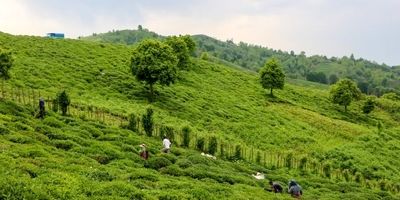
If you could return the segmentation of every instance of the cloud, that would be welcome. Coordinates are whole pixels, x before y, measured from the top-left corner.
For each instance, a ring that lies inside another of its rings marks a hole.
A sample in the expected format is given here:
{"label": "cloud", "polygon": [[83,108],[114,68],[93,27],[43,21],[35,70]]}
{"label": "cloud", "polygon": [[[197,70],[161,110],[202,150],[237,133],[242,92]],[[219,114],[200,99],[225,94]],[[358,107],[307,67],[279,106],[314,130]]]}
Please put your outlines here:
{"label": "cloud", "polygon": [[315,54],[322,54],[330,56],[341,56],[353,53],[357,56],[390,64],[399,64],[400,41],[398,37],[400,33],[400,12],[397,11],[400,6],[400,1],[394,0],[383,0],[379,1],[369,0],[338,0],[334,1],[322,0],[190,0],[121,0],[117,1],[107,0],[72,0],[66,1],[44,0],[0,0],[0,30],[16,34],[24,34],[43,35],[47,32],[64,32],[69,37],[88,35],[94,32],[104,32],[114,29],[133,29],[140,24],[163,35],[180,34],[206,34],[223,40],[230,39],[266,46],[276,49],[302,51],[306,51],[308,55]]}

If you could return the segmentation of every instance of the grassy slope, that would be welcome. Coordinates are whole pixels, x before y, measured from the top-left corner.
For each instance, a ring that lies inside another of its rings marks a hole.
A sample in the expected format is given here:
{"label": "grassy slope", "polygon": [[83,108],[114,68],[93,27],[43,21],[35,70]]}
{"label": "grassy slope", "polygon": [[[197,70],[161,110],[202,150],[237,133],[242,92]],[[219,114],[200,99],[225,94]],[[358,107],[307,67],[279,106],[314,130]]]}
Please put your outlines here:
{"label": "grassy slope", "polygon": [[[180,127],[187,124],[195,128],[199,134],[214,134],[251,145],[256,145],[263,149],[275,151],[289,151],[298,150],[321,159],[330,159],[337,165],[349,161],[351,166],[361,171],[376,170],[378,175],[394,181],[399,177],[399,161],[392,159],[397,157],[398,149],[392,147],[399,143],[398,131],[398,118],[381,110],[376,111],[369,117],[359,114],[358,105],[353,105],[349,113],[343,114],[339,108],[329,103],[327,90],[318,86],[306,87],[307,83],[288,84],[284,91],[276,91],[277,98],[271,98],[265,95],[265,91],[261,89],[254,74],[195,59],[192,71],[182,73],[184,78],[170,88],[158,88],[159,93],[158,100],[153,105],[157,111],[157,121]],[[0,34],[0,45],[10,48],[16,53],[16,65],[12,71],[13,77],[9,84],[27,88],[32,87],[42,89],[52,95],[61,89],[66,89],[71,93],[73,101],[100,106],[129,113],[131,112],[142,113],[147,104],[140,84],[134,80],[130,74],[127,62],[129,58],[129,47],[120,45],[103,44],[70,40],[52,40],[34,37],[18,37]],[[389,141],[380,139],[374,131],[376,119],[385,120]],[[351,161],[342,157],[352,157]],[[102,68],[104,75],[99,72]]]}

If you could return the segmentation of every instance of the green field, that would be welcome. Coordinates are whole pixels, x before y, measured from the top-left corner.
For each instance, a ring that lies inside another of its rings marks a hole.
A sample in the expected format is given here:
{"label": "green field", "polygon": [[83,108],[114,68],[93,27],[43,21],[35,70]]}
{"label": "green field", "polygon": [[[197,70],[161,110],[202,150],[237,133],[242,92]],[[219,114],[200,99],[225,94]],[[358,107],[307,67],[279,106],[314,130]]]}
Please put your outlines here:
{"label": "green field", "polygon": [[[44,121],[32,117],[33,108],[8,99],[1,101],[0,128],[1,176],[0,199],[131,199],[280,199],[289,198],[287,194],[277,195],[264,191],[267,181],[256,181],[251,175],[258,171],[266,173],[267,178],[279,181],[285,185],[290,178],[295,178],[304,188],[304,199],[399,199],[400,183],[400,102],[382,98],[378,100],[378,108],[368,115],[361,114],[361,102],[352,103],[348,112],[329,101],[329,91],[327,86],[300,80],[288,80],[284,90],[273,92],[277,97],[270,97],[258,82],[257,74],[224,65],[220,63],[193,58],[193,65],[190,70],[181,72],[181,79],[170,87],[157,87],[157,100],[150,105],[147,101],[144,87],[130,74],[129,63],[132,46],[75,40],[56,40],[38,37],[16,36],[0,33],[0,47],[12,50],[15,56],[15,64],[11,71],[12,77],[4,87],[6,92],[40,90],[43,97],[51,99],[61,90],[66,90],[75,104],[97,107],[123,115],[134,113],[141,115],[149,105],[155,110],[155,121],[159,124],[171,126],[176,130],[188,125],[197,138],[215,136],[226,144],[283,156],[281,164],[264,166],[248,159],[236,161],[217,155],[216,161],[200,156],[200,152],[192,149],[177,148],[169,155],[160,155],[161,141],[157,137],[150,138],[138,133],[75,116],[63,117],[51,111]],[[145,162],[138,157],[138,143],[148,143],[152,154],[150,162]],[[306,157],[308,168],[294,167],[285,161],[290,157],[299,160]],[[377,122],[383,122],[384,130],[378,131]],[[156,166],[161,163],[166,167]]]}

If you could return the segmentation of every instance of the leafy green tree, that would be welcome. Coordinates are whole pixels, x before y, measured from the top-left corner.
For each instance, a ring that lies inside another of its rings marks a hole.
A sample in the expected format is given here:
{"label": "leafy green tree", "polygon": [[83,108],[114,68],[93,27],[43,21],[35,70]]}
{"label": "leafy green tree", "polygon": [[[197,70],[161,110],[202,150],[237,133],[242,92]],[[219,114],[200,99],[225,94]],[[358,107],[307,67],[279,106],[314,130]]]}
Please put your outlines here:
{"label": "leafy green tree", "polygon": [[133,53],[131,59],[131,69],[132,73],[138,81],[142,81],[149,86],[149,100],[153,102],[154,92],[154,84],[158,83],[162,85],[169,85],[175,82],[177,78],[177,59],[173,52],[173,49],[169,46],[159,41],[152,39],[143,41],[138,45],[134,48]]}
{"label": "leafy green tree", "polygon": [[61,110],[62,114],[62,115],[66,115],[68,110],[68,108],[70,104],[70,99],[68,95],[64,89],[62,92],[61,92],[57,95],[58,105]]}
{"label": "leafy green tree", "polygon": [[11,52],[9,51],[4,50],[0,48],[0,78],[4,80],[8,80],[10,77],[9,71],[13,65],[14,60]]}
{"label": "leafy green tree", "polygon": [[193,55],[195,53],[196,45],[195,41],[193,39],[190,35],[183,35],[185,36],[180,36],[180,38],[182,38],[185,42],[190,54]]}
{"label": "leafy green tree", "polygon": [[178,68],[182,70],[184,69],[188,69],[190,65],[190,53],[186,43],[184,39],[180,37],[174,36],[170,36],[172,37],[168,37],[165,42],[172,48],[174,52],[178,59],[178,65],[177,63]]}
{"label": "leafy green tree", "polygon": [[368,114],[371,112],[375,109],[375,105],[376,103],[374,99],[370,97],[368,97],[364,103],[362,107],[362,109],[363,113]]}
{"label": "leafy green tree", "polygon": [[336,104],[338,104],[344,106],[346,112],[348,107],[353,100],[357,100],[361,97],[361,93],[359,89],[356,85],[356,83],[349,79],[342,79],[331,87],[330,93],[332,102]]}
{"label": "leafy green tree", "polygon": [[259,72],[260,76],[260,80],[262,87],[266,89],[270,89],[270,93],[272,97],[273,95],[273,89],[283,89],[284,85],[285,74],[283,73],[281,64],[280,63],[277,59],[273,58],[269,60],[268,60],[264,66]]}
{"label": "leafy green tree", "polygon": [[142,120],[143,128],[145,132],[148,137],[151,137],[153,132],[154,126],[153,113],[154,113],[153,109],[149,108],[146,109],[146,114],[143,114],[142,116]]}

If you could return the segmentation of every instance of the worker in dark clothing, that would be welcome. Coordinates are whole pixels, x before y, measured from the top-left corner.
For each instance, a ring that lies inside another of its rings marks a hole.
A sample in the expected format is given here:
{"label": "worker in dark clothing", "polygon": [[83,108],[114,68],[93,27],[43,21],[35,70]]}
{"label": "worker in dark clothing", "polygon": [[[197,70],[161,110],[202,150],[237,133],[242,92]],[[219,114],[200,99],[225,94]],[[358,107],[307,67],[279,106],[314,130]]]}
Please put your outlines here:
{"label": "worker in dark clothing", "polygon": [[282,187],[279,183],[275,182],[269,181],[269,184],[271,187],[272,188],[267,190],[275,193],[281,193],[283,192],[283,188]]}
{"label": "worker in dark clothing", "polygon": [[292,180],[289,181],[288,193],[292,195],[292,197],[298,198],[299,200],[302,195],[302,189],[300,185],[299,184],[298,185],[296,181],[292,179]]}
{"label": "worker in dark clothing", "polygon": [[45,115],[45,102],[43,98],[40,98],[39,103],[39,118],[42,118],[43,119]]}

